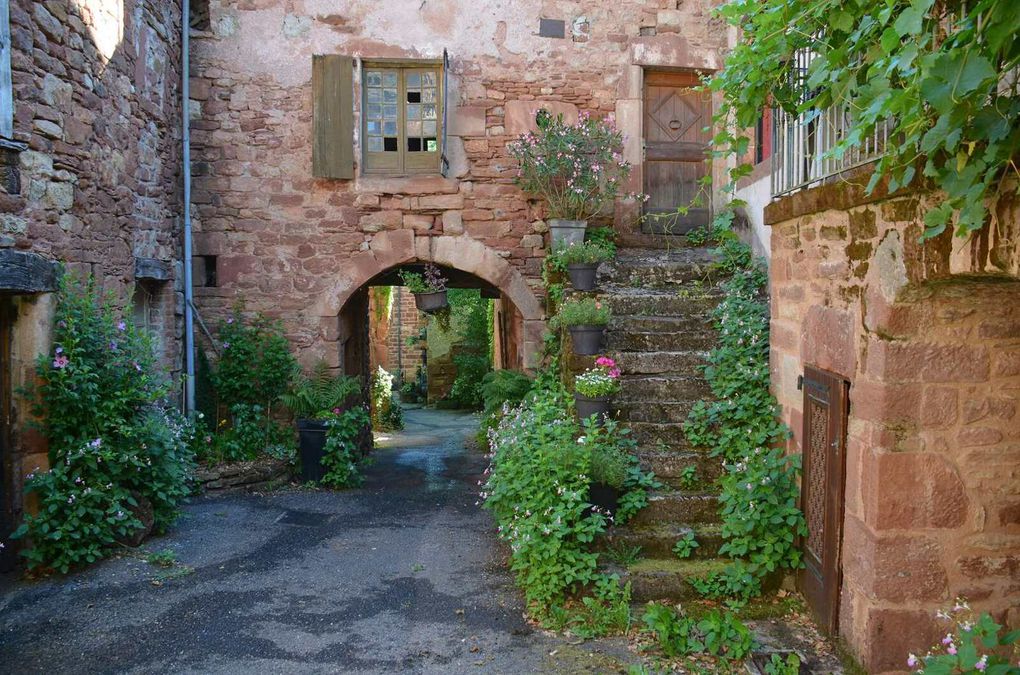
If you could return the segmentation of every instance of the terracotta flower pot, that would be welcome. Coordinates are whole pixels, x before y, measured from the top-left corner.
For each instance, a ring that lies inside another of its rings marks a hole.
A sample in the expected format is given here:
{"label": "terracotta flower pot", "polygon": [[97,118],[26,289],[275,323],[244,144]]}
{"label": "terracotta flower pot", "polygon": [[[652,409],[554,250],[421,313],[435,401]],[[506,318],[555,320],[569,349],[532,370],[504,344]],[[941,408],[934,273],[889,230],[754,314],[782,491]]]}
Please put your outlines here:
{"label": "terracotta flower pot", "polygon": [[604,339],[606,326],[602,325],[577,325],[568,327],[571,336],[573,352],[579,355],[595,355],[604,351]]}
{"label": "terracotta flower pot", "polygon": [[299,456],[301,469],[300,474],[302,482],[320,482],[327,471],[322,463],[325,453],[327,424],[322,420],[298,419],[297,424],[299,435]]}
{"label": "terracotta flower pot", "polygon": [[575,400],[575,404],[579,419],[583,420],[587,419],[593,415],[597,415],[597,420],[600,424],[604,419],[610,417],[611,409],[612,396],[607,396],[591,398],[575,392],[574,396]]}
{"label": "terracotta flower pot", "polygon": [[434,313],[447,307],[448,303],[447,291],[443,290],[429,293],[418,293],[414,294],[416,306],[420,310],[426,313]]}
{"label": "terracotta flower pot", "polygon": [[590,291],[596,288],[597,263],[576,263],[567,265],[567,270],[571,283],[575,290],[582,291]]}
{"label": "terracotta flower pot", "polygon": [[583,243],[587,224],[587,220],[578,220],[556,219],[555,218],[548,221],[552,246],[553,251],[561,246],[568,246],[572,244],[579,244]]}

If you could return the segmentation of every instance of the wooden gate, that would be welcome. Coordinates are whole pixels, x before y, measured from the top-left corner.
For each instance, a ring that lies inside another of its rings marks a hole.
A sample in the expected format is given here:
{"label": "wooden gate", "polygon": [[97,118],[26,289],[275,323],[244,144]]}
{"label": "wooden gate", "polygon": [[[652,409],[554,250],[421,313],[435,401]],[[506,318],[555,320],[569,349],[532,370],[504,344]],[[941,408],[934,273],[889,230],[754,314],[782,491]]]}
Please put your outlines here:
{"label": "wooden gate", "polygon": [[[645,205],[644,231],[652,233],[682,234],[693,228],[709,224],[711,216],[710,193],[701,189],[701,182],[708,174],[707,150],[711,136],[711,99],[707,93],[693,90],[699,83],[697,74],[689,72],[646,72],[644,92],[644,141],[643,190],[650,197]],[[679,208],[687,208],[685,215],[678,212]]]}
{"label": "wooden gate", "polygon": [[801,506],[806,518],[808,533],[804,543],[805,568],[799,573],[798,584],[808,603],[823,628],[832,634],[837,631],[840,592],[842,573],[840,561],[844,507],[846,425],[847,421],[847,383],[835,375],[806,366],[803,381],[803,464]]}
{"label": "wooden gate", "polygon": [[11,426],[12,360],[11,340],[15,309],[10,299],[0,295],[0,542],[5,546],[0,552],[0,572],[9,571],[15,566],[17,548],[11,540],[9,536],[15,525],[15,511],[13,469],[13,450],[11,446]]}

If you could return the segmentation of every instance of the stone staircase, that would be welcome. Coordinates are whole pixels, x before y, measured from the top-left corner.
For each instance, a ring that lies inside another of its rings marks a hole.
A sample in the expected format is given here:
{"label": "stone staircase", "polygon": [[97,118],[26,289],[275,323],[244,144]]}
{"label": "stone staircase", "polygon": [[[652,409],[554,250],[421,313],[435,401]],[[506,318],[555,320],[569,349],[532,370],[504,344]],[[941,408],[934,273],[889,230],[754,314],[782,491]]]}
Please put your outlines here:
{"label": "stone staircase", "polygon": [[[611,569],[633,584],[633,599],[638,602],[657,599],[685,600],[695,595],[687,580],[723,567],[725,562],[717,557],[721,540],[715,480],[721,472],[721,461],[687,445],[681,426],[693,405],[710,393],[700,369],[716,339],[709,314],[723,297],[717,283],[710,275],[711,254],[704,248],[679,248],[671,250],[622,249],[614,263],[600,268],[598,297],[612,308],[613,318],[609,328],[607,353],[617,360],[623,372],[621,393],[617,397],[618,419],[632,428],[643,466],[653,471],[665,487],[650,496],[650,504],[625,526],[611,528],[600,544],[605,549],[615,550],[640,548],[640,560],[626,567],[615,565]],[[681,561],[672,551],[674,544],[688,532],[694,532],[699,545],[690,558]],[[576,373],[591,365],[592,357],[568,356],[566,369]],[[695,468],[695,486],[684,486],[681,478],[688,467]]]}

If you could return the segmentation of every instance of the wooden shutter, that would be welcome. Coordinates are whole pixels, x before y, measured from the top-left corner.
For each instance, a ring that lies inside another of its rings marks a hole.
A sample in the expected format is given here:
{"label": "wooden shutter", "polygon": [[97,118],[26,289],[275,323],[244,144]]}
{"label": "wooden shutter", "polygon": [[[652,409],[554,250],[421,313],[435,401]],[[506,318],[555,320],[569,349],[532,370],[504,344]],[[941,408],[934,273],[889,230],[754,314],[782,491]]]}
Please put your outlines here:
{"label": "wooden shutter", "polygon": [[314,55],[313,60],[312,85],[313,95],[313,175],[321,178],[352,179],[354,175],[353,104],[353,57],[338,55]]}
{"label": "wooden shutter", "polygon": [[449,59],[447,49],[443,50],[442,97],[441,103],[442,107],[441,146],[440,173],[445,177],[449,177],[449,171],[450,165],[447,152],[447,146],[448,90]]}
{"label": "wooden shutter", "polygon": [[834,634],[838,624],[839,599],[842,576],[841,553],[845,476],[845,448],[848,406],[847,383],[838,376],[807,366],[803,378],[803,463],[801,505],[808,527],[808,535],[803,544],[805,566],[798,575],[798,585],[823,628]]}

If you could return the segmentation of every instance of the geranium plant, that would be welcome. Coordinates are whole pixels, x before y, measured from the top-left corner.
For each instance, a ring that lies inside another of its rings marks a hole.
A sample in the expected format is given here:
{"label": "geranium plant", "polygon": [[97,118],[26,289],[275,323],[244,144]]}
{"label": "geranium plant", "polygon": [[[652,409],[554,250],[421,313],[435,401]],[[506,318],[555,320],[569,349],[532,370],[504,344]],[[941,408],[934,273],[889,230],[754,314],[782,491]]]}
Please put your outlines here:
{"label": "geranium plant", "polygon": [[582,111],[576,124],[567,124],[561,115],[554,118],[543,108],[536,117],[538,131],[525,134],[508,145],[509,153],[520,163],[516,182],[525,191],[547,201],[550,217],[571,220],[587,220],[615,201],[632,167],[623,157],[623,136],[616,128],[612,117],[601,119]]}
{"label": "geranium plant", "polygon": [[578,394],[590,398],[600,398],[612,396],[618,392],[620,387],[619,379],[621,372],[613,359],[604,356],[597,359],[595,367],[587,370],[575,378],[575,390]]}
{"label": "geranium plant", "polygon": [[429,263],[425,265],[423,273],[412,272],[406,270],[402,270],[398,273],[401,279],[410,292],[414,294],[434,293],[446,290],[448,280],[442,276],[441,270],[434,264]]}

